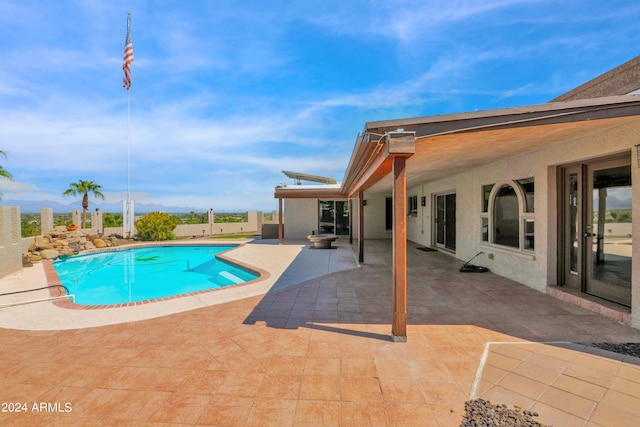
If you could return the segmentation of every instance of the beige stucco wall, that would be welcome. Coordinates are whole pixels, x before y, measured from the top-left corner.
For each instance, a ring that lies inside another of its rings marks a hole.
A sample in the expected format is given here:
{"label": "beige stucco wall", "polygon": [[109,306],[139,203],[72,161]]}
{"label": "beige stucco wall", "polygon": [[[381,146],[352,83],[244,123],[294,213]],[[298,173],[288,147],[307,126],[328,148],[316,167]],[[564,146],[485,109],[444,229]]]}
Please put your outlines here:
{"label": "beige stucco wall", "polygon": [[318,227],[318,199],[285,199],[284,206],[283,221],[285,225],[285,238],[290,239],[304,239],[313,232],[317,233]]}
{"label": "beige stucco wall", "polygon": [[18,271],[22,268],[22,241],[20,227],[20,209],[16,206],[0,206],[0,278]]}
{"label": "beige stucco wall", "polygon": [[[546,235],[546,229],[543,212],[547,209],[543,202],[546,196],[546,166],[537,163],[526,157],[522,157],[504,162],[499,162],[439,180],[408,189],[407,196],[418,195],[418,215],[407,218],[407,233],[408,239],[425,246],[435,246],[433,234],[433,195],[452,192],[456,192],[456,252],[451,254],[462,260],[468,260],[481,251],[485,254],[480,256],[473,263],[486,266],[496,273],[542,291],[546,288],[546,239],[540,237]],[[517,250],[481,242],[481,225],[482,185],[493,184],[497,187],[502,183],[514,185],[511,180],[531,177],[535,177],[535,218],[536,248],[535,252]],[[419,201],[424,194],[427,206],[422,207]],[[490,253],[494,259],[487,258]]]}
{"label": "beige stucco wall", "polygon": [[391,191],[388,192],[372,194],[365,192],[364,195],[364,200],[366,200],[366,204],[363,209],[364,225],[364,233],[365,239],[392,239],[392,230],[385,230],[385,209],[386,211],[385,203],[386,197],[391,197]]}

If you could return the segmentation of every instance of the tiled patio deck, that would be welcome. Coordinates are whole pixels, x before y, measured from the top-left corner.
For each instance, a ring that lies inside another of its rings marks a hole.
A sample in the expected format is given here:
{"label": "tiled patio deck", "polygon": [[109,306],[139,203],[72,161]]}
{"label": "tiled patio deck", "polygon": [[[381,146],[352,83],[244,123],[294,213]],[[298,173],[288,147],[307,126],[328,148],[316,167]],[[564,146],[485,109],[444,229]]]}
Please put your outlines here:
{"label": "tiled patio deck", "polygon": [[603,352],[588,352],[584,346],[546,344],[542,342],[617,342],[640,341],[640,331],[491,274],[460,274],[458,261],[441,253],[419,251],[409,244],[408,343],[390,342],[391,296],[390,241],[366,241],[365,264],[360,269],[341,272],[258,296],[149,320],[85,329],[54,331],[20,331],[0,328],[0,402],[11,403],[26,402],[26,412],[0,412],[1,425],[161,425],[271,426],[304,425],[383,426],[388,425],[457,426],[464,414],[464,401],[474,396],[538,411],[538,421],[557,426],[631,426],[640,424],[640,367],[637,360]]}

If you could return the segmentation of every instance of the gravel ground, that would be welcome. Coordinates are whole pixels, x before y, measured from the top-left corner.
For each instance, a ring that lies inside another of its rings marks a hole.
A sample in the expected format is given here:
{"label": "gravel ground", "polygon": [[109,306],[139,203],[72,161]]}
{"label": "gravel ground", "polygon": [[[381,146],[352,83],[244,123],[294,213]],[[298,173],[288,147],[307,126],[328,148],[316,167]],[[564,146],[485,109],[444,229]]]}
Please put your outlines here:
{"label": "gravel ground", "polygon": [[598,348],[617,353],[621,354],[628,355],[640,358],[640,343],[635,343],[584,343],[583,344]]}
{"label": "gravel ground", "polygon": [[549,427],[537,422],[534,418],[539,414],[525,410],[515,405],[513,409],[509,409],[505,404],[496,405],[482,399],[476,399],[465,402],[465,415],[459,427]]}

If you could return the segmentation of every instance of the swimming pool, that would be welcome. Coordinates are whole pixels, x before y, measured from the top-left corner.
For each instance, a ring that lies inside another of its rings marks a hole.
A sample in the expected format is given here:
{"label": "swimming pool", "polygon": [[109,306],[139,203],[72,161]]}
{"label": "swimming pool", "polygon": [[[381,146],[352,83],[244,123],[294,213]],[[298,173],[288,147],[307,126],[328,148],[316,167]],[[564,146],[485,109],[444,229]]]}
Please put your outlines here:
{"label": "swimming pool", "polygon": [[253,272],[234,265],[216,257],[220,253],[237,246],[162,246],[142,247],[70,257],[53,263],[55,269],[62,284],[68,288],[70,293],[75,295],[75,303],[82,305],[100,305],[121,304],[161,298],[218,288],[241,283],[256,279],[259,275]]}

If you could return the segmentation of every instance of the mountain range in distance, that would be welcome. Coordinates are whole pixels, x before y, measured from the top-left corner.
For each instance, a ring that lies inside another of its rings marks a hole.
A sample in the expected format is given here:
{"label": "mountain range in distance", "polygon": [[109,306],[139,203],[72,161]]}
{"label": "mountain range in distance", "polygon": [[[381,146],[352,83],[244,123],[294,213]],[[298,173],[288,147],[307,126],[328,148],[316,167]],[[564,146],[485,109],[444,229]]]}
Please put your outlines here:
{"label": "mountain range in distance", "polygon": [[[20,206],[20,213],[40,213],[41,208],[52,208],[54,213],[69,213],[74,210],[82,210],[81,202],[79,201],[67,204],[63,204],[55,201],[33,201],[2,199],[0,202],[0,206]],[[160,204],[149,203],[147,204],[141,203],[134,203],[134,213],[146,213],[158,211],[170,213],[187,213],[191,212],[202,213],[207,210],[188,207],[165,206]],[[95,201],[90,201],[88,211],[95,211],[96,208],[105,213],[122,213],[123,209],[122,202],[110,203],[102,203]]]}

